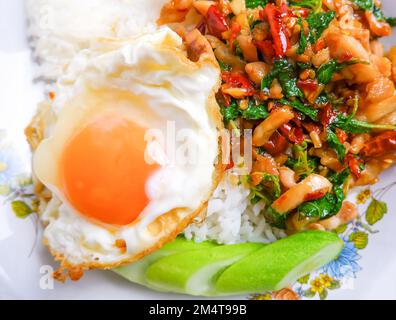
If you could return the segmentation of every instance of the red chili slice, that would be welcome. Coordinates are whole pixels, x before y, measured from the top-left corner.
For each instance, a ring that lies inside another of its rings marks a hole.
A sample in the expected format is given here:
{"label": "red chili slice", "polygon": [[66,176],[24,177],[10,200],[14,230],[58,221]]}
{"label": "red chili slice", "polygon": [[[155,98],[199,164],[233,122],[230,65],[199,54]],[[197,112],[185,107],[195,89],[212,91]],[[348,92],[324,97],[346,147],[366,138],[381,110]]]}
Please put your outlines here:
{"label": "red chili slice", "polygon": [[349,154],[345,157],[345,161],[350,169],[350,170],[358,179],[361,175],[362,170],[361,169],[361,165],[363,162],[362,160],[351,154]]}
{"label": "red chili slice", "polygon": [[299,144],[303,142],[304,141],[304,137],[302,128],[300,127],[294,127],[289,123],[282,125],[279,129],[280,133],[285,137],[291,142],[297,144]]}
{"label": "red chili slice", "polygon": [[353,57],[353,55],[349,52],[345,52],[339,59],[338,61],[339,63],[346,62],[350,61]]}
{"label": "red chili slice", "polygon": [[366,157],[376,157],[395,152],[396,150],[396,131],[388,131],[381,134],[370,139],[361,150],[361,154]]}
{"label": "red chili slice", "polygon": [[230,29],[229,28],[229,27],[226,20],[224,16],[219,10],[216,5],[213,5],[209,7],[209,8],[206,15],[206,21],[209,33],[219,38],[221,38],[222,33]]}
{"label": "red chili slice", "polygon": [[302,91],[310,93],[316,91],[318,87],[318,83],[316,79],[309,79],[303,80],[300,79],[297,81],[297,85]]}
{"label": "red chili slice", "polygon": [[290,141],[296,144],[301,144],[304,140],[304,136],[303,131],[301,127],[294,127],[291,132],[289,136]]}
{"label": "red chili slice", "polygon": [[303,122],[302,125],[309,133],[313,132],[317,132],[315,133],[319,134],[321,133],[321,129],[320,128],[317,124],[310,122]]}
{"label": "red chili slice", "polygon": [[243,88],[247,88],[251,87],[251,85],[249,79],[245,76],[239,73],[235,73],[226,71],[223,71],[221,75],[224,82],[235,87]]}
{"label": "red chili slice", "polygon": [[230,160],[228,164],[226,164],[224,169],[227,171],[228,170],[233,168],[234,167],[234,163],[231,157],[230,156]]}
{"label": "red chili slice", "polygon": [[319,191],[321,190],[314,192],[313,192],[305,195],[304,200],[305,201],[311,201],[319,199],[323,197],[326,193],[323,191]]}
{"label": "red chili slice", "polygon": [[327,128],[335,119],[337,115],[336,114],[333,110],[330,104],[326,104],[322,109],[319,116],[322,123],[325,128]]}
{"label": "red chili slice", "polygon": [[278,129],[283,136],[288,136],[290,132],[292,129],[292,125],[289,123],[287,123],[283,125]]}
{"label": "red chili slice", "polygon": [[263,145],[263,148],[270,154],[274,156],[279,154],[283,152],[288,148],[289,144],[286,138],[282,136],[277,130],[271,137],[267,143]]}
{"label": "red chili slice", "polygon": [[286,52],[290,47],[290,41],[288,33],[286,27],[282,21],[284,14],[284,9],[277,8],[274,4],[268,3],[265,8],[264,11],[269,23],[272,37],[273,38],[275,53],[278,58],[281,58],[285,56]]}
{"label": "red chili slice", "polygon": [[255,91],[254,88],[247,77],[239,73],[235,73],[226,71],[223,71],[221,75],[223,80],[226,84],[228,88],[242,88],[246,90],[246,96],[250,96],[254,94]]}
{"label": "red chili slice", "polygon": [[314,48],[315,52],[319,52],[320,51],[326,47],[326,43],[324,39],[322,38],[318,40],[314,46]]}
{"label": "red chili slice", "polygon": [[200,33],[204,35],[206,30],[206,23],[205,18],[202,18],[198,24],[197,24],[195,28],[199,31],[200,31]]}
{"label": "red chili slice", "polygon": [[346,142],[348,138],[348,137],[347,133],[343,130],[337,128],[335,134],[336,132],[336,135],[339,140],[342,144]]}
{"label": "red chili slice", "polygon": [[273,46],[272,41],[268,40],[263,40],[265,41],[255,41],[254,43],[255,45],[262,54],[267,60],[272,61],[275,55],[275,52]]}

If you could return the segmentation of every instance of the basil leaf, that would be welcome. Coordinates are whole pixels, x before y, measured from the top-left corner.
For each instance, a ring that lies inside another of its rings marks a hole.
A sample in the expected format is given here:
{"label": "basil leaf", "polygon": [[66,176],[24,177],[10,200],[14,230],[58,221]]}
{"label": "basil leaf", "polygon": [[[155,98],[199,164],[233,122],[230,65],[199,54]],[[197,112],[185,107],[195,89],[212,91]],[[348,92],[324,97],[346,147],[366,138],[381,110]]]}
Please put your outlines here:
{"label": "basil leaf", "polygon": [[301,55],[302,54],[305,52],[307,45],[307,38],[305,35],[303,26],[301,17],[299,17],[298,21],[298,25],[299,23],[301,29],[300,32],[300,38],[299,47],[297,51],[297,54]]}
{"label": "basil leaf", "polygon": [[305,142],[300,145],[295,145],[293,148],[293,157],[289,157],[285,163],[286,166],[290,168],[295,172],[298,177],[298,180],[302,179],[308,176],[312,173],[314,173],[316,169],[319,164],[319,158],[313,157],[308,156],[307,148],[307,144]]}
{"label": "basil leaf", "polygon": [[396,25],[396,17],[390,17],[386,19],[387,22],[390,26],[395,27]]}
{"label": "basil leaf", "polygon": [[378,21],[383,22],[387,20],[386,16],[385,15],[382,10],[378,7],[374,5],[373,4],[373,8],[372,11],[374,16]]}
{"label": "basil leaf", "polygon": [[332,124],[332,126],[343,130],[348,133],[358,134],[361,133],[369,133],[373,130],[396,130],[396,126],[392,125],[384,125],[371,123],[357,120],[345,115],[340,114]]}
{"label": "basil leaf", "polygon": [[327,84],[331,81],[334,74],[335,73],[340,71],[346,67],[350,66],[351,65],[359,63],[359,61],[357,60],[351,60],[346,62],[340,63],[334,60],[332,60],[327,63],[322,65],[317,71],[317,78],[319,83],[323,84]]}
{"label": "basil leaf", "polygon": [[337,136],[332,130],[328,129],[327,132],[327,142],[329,145],[336,153],[339,161],[342,162],[344,159],[346,155],[346,149],[344,145],[340,142]]}
{"label": "basil leaf", "polygon": [[255,105],[254,101],[250,100],[249,103],[248,108],[242,111],[241,114],[242,118],[246,119],[247,120],[259,120],[267,118],[269,114],[267,107],[268,106],[262,105]]}
{"label": "basil leaf", "polygon": [[352,0],[360,9],[365,10],[371,10],[373,6],[374,5],[372,0]]}
{"label": "basil leaf", "polygon": [[264,77],[261,84],[261,89],[268,94],[271,84],[277,77],[278,79],[283,91],[283,93],[287,98],[296,97],[303,97],[303,93],[301,91],[297,86],[297,75],[294,69],[292,64],[286,59],[279,59],[274,61],[274,65],[266,77]]}
{"label": "basil leaf", "polygon": [[239,107],[236,101],[235,100],[228,106],[222,106],[220,107],[220,111],[223,117],[223,121],[226,125],[227,124],[231,121],[233,121],[241,115],[241,112]]}
{"label": "basil leaf", "polygon": [[276,79],[279,73],[279,72],[274,66],[267,75],[262,79],[261,86],[261,90],[265,92],[267,94],[269,94],[269,91],[273,81]]}
{"label": "basil leaf", "polygon": [[327,218],[334,215],[334,207],[337,203],[336,195],[329,193],[323,197],[319,199],[312,201],[306,202],[302,204],[298,207],[298,211],[299,215],[306,217],[317,217],[321,219]]}
{"label": "basil leaf", "polygon": [[227,64],[226,64],[222,61],[218,60],[219,65],[221,70],[224,71],[230,71],[231,69],[231,67]]}
{"label": "basil leaf", "polygon": [[285,224],[287,216],[286,214],[281,214],[279,213],[270,206],[264,211],[264,216],[266,220],[271,226],[276,227],[281,229],[285,229],[286,228]]}
{"label": "basil leaf", "polygon": [[335,11],[328,11],[330,12],[311,13],[306,19],[309,25],[310,33],[308,37],[308,39],[312,45],[313,44],[319,39],[322,34],[328,27],[331,21],[335,18],[336,14]]}
{"label": "basil leaf", "polygon": [[381,8],[377,7],[375,4],[373,0],[352,0],[361,10],[368,11],[372,12],[375,18],[379,21],[387,21],[387,19]]}
{"label": "basil leaf", "polygon": [[305,104],[298,100],[291,101],[284,99],[279,100],[279,101],[281,104],[290,106],[312,119],[314,121],[318,121],[318,110],[315,109]]}
{"label": "basil leaf", "polygon": [[248,8],[252,9],[258,7],[258,6],[265,7],[269,0],[245,0],[246,8]]}
{"label": "basil leaf", "polygon": [[345,182],[349,178],[350,174],[349,168],[339,173],[334,174],[329,177],[330,182],[332,182],[333,186],[332,192],[327,194],[322,198],[304,203],[298,207],[298,213],[305,217],[317,217],[320,219],[325,219],[330,217],[338,213],[342,207],[342,203],[345,199],[345,195],[343,190]]}
{"label": "basil leaf", "polygon": [[299,70],[304,70],[308,69],[312,67],[312,65],[309,61],[308,63],[297,62],[296,65]]}
{"label": "basil leaf", "polygon": [[337,70],[337,62],[334,60],[332,60],[327,63],[322,65],[317,71],[317,76],[318,82],[323,84],[327,84],[331,81],[334,74]]}
{"label": "basil leaf", "polygon": [[331,102],[331,101],[328,95],[324,92],[322,92],[317,98],[315,102],[315,104],[320,105],[326,104]]}
{"label": "basil leaf", "polygon": [[281,194],[281,190],[279,178],[278,176],[266,173],[264,173],[263,176],[263,181],[272,183],[273,188],[272,192],[274,199],[279,198],[279,197]]}

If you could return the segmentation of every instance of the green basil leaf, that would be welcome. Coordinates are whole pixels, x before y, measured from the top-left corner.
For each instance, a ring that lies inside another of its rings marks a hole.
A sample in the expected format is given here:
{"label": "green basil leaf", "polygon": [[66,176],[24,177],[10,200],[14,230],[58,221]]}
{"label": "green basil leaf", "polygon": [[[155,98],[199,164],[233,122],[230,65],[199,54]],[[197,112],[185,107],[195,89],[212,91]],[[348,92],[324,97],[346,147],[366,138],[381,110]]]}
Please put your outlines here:
{"label": "green basil leaf", "polygon": [[263,176],[263,181],[267,182],[271,182],[273,186],[272,194],[275,199],[278,198],[281,194],[281,190],[279,178],[278,176],[269,174],[268,173],[264,173]]}
{"label": "green basil leaf", "polygon": [[320,38],[322,34],[328,27],[331,22],[335,17],[336,15],[335,11],[331,11],[327,12],[311,13],[306,19],[309,25],[310,33],[308,37],[309,42],[312,44],[316,43],[319,38]]}
{"label": "green basil leaf", "polygon": [[267,118],[269,114],[268,110],[266,105],[255,105],[254,101],[250,100],[249,103],[248,108],[240,112],[243,119],[250,120],[259,120]]}
{"label": "green basil leaf", "polygon": [[341,63],[339,63],[334,60],[332,60],[327,63],[322,65],[317,71],[317,76],[318,82],[323,84],[327,84],[331,81],[334,74],[334,73],[338,72],[347,67],[354,64],[361,63],[357,60],[353,60]]}
{"label": "green basil leaf", "polygon": [[392,125],[386,125],[371,123],[354,119],[344,115],[340,114],[332,124],[332,126],[343,130],[348,133],[358,134],[361,133],[369,133],[373,130],[383,131],[392,130],[396,130],[396,126]]}
{"label": "green basil leaf", "polygon": [[323,197],[319,199],[312,201],[306,202],[302,204],[298,207],[298,211],[299,215],[306,217],[317,217],[321,219],[327,218],[335,214],[334,212],[334,208],[337,203],[337,199],[335,195],[330,192]]}
{"label": "green basil leaf", "polygon": [[377,7],[375,4],[373,0],[352,0],[361,10],[368,11],[372,12],[375,18],[379,21],[387,21],[387,19],[381,8]]}
{"label": "green basil leaf", "polygon": [[396,25],[396,17],[390,17],[386,19],[387,22],[390,26],[395,27]]}
{"label": "green basil leaf", "polygon": [[268,93],[272,83],[277,77],[278,79],[283,91],[283,93],[287,98],[296,97],[303,97],[303,93],[301,91],[297,86],[297,74],[292,64],[286,59],[279,59],[274,61],[274,65],[266,77],[264,77],[261,84],[261,88],[264,92]]}
{"label": "green basil leaf", "polygon": [[298,207],[298,211],[299,215],[306,217],[316,217],[321,220],[326,219],[338,213],[342,207],[342,203],[345,199],[345,195],[343,190],[345,182],[349,178],[350,174],[349,168],[341,172],[333,174],[328,178],[333,185],[333,189],[331,193],[328,193],[322,198],[304,203]]}
{"label": "green basil leaf", "polygon": [[299,47],[297,51],[297,54],[301,55],[302,54],[305,52],[308,42],[307,38],[305,35],[303,26],[301,16],[298,20],[298,24],[299,24],[301,29],[300,32],[300,38]]}
{"label": "green basil leaf", "polygon": [[315,109],[305,104],[298,100],[291,101],[284,99],[279,100],[279,101],[281,104],[290,106],[297,110],[306,116],[307,116],[313,120],[314,121],[318,121],[318,110]]}
{"label": "green basil leaf", "polygon": [[231,121],[233,121],[238,118],[241,114],[241,111],[236,101],[235,100],[228,106],[221,106],[220,109],[221,115],[222,113],[224,123],[227,124]]}
{"label": "green basil leaf", "polygon": [[328,129],[327,132],[327,142],[331,148],[335,151],[340,162],[342,162],[344,159],[346,155],[346,149],[344,145],[340,142],[337,136],[332,130]]}
{"label": "green basil leaf", "polygon": [[365,10],[371,10],[373,6],[374,5],[372,0],[352,0],[360,9]]}
{"label": "green basil leaf", "polygon": [[246,8],[252,9],[258,7],[258,6],[265,7],[269,0],[245,0],[246,6]]}
{"label": "green basil leaf", "polygon": [[285,224],[287,216],[287,214],[281,214],[275,210],[270,206],[264,211],[264,218],[265,216],[267,222],[272,226],[282,229],[284,229],[286,228]]}

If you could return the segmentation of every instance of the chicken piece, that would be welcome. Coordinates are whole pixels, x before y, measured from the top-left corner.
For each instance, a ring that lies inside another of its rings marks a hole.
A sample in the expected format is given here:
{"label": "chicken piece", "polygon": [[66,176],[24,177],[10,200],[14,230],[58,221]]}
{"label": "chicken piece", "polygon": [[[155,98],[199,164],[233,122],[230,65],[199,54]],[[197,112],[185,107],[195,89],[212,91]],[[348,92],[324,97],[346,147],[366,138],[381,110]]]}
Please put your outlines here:
{"label": "chicken piece", "polygon": [[394,95],[390,97],[377,103],[374,103],[370,104],[365,108],[364,113],[368,122],[375,122],[380,119],[393,112],[396,111],[396,95]]}
{"label": "chicken piece", "polygon": [[286,190],[291,188],[295,186],[297,184],[296,181],[296,176],[295,172],[291,169],[287,167],[283,167],[279,168],[279,174],[280,182],[282,185]]}
{"label": "chicken piece", "polygon": [[311,196],[318,194],[324,195],[332,190],[332,185],[330,181],[326,178],[317,174],[311,174],[306,178],[302,181],[294,186],[284,193],[272,204],[272,208],[276,211],[281,214],[286,214],[292,210],[296,208],[304,202],[312,198]]}
{"label": "chicken piece", "polygon": [[250,80],[254,82],[255,84],[260,85],[262,81],[263,78],[269,73],[270,69],[271,69],[269,65],[264,62],[258,61],[257,62],[253,62],[249,63],[245,66],[245,70],[248,75]]}
{"label": "chicken piece", "polygon": [[284,124],[288,123],[292,119],[294,118],[294,113],[288,108],[285,107],[273,110],[270,115],[255,128],[252,141],[254,146],[261,146],[265,144],[270,138],[275,131]]}
{"label": "chicken piece", "polygon": [[252,168],[251,178],[253,183],[255,186],[261,183],[263,179],[263,173],[271,174],[272,175],[279,176],[279,172],[277,168],[277,165],[273,157],[269,155],[257,155],[257,156]]}
{"label": "chicken piece", "polygon": [[361,63],[355,64],[343,69],[341,73],[344,78],[354,83],[366,83],[374,81],[380,74],[376,67],[370,63],[370,56],[361,43],[353,37],[333,31],[326,34],[326,42],[329,48],[331,57],[339,61],[343,61],[352,59],[356,59],[363,62],[369,63],[370,64]]}
{"label": "chicken piece", "polygon": [[367,95],[366,98],[366,102],[371,103],[378,103],[384,100],[393,96],[395,92],[395,87],[393,82],[389,79],[385,77],[381,77],[376,79],[372,82],[370,83],[366,86],[366,91]]}

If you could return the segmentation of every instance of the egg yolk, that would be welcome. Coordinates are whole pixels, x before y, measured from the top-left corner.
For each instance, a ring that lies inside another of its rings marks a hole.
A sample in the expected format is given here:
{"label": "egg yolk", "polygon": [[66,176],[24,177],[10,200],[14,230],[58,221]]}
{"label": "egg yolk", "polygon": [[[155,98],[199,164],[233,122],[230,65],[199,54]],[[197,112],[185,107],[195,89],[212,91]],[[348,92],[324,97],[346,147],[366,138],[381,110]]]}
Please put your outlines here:
{"label": "egg yolk", "polygon": [[132,223],[147,205],[149,200],[145,192],[146,181],[157,166],[147,164],[144,158],[146,144],[144,139],[145,129],[131,121],[118,116],[111,116],[100,118],[89,124],[74,135],[66,145],[62,155],[60,169],[61,184],[67,198],[71,205],[82,214],[104,223],[115,225],[126,225]]}

